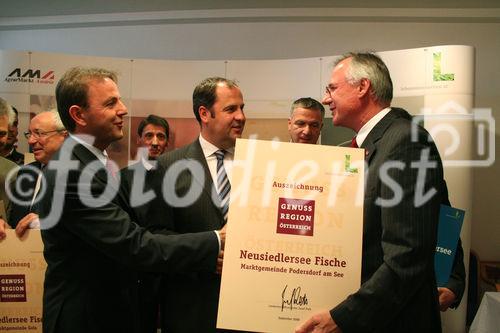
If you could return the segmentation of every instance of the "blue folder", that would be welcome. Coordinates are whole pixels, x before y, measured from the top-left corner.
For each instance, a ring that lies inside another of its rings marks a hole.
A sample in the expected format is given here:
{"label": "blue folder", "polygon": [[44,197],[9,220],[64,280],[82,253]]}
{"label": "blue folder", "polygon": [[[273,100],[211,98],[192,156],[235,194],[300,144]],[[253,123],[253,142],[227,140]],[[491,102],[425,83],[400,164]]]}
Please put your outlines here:
{"label": "blue folder", "polygon": [[463,221],[464,219],[465,211],[445,205],[441,205],[440,211],[435,259],[435,269],[437,286],[441,287],[446,285],[449,279],[453,265],[455,255]]}

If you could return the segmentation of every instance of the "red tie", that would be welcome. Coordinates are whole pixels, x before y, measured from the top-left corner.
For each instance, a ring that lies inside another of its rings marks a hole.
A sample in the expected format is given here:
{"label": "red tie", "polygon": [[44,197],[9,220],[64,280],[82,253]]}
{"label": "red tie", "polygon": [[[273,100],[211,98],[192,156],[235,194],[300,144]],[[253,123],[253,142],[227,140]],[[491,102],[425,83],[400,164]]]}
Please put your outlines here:
{"label": "red tie", "polygon": [[351,146],[349,147],[355,148],[359,148],[356,141],[356,136],[354,136],[351,141]]}

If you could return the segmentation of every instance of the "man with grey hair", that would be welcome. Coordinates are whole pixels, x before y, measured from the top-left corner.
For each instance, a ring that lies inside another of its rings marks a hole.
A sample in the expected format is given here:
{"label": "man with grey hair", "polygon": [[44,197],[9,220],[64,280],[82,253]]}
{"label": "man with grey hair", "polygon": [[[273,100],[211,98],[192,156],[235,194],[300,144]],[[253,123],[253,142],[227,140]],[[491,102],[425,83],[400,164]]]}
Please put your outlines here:
{"label": "man with grey hair", "polygon": [[[6,180],[7,176],[11,173],[11,171],[17,168],[17,165],[13,162],[3,157],[0,157],[0,199],[3,203],[3,210],[8,213],[10,206],[10,201],[4,188],[10,184],[6,184]],[[7,141],[9,128],[8,126],[9,122],[9,114],[11,107],[3,98],[0,98],[0,152],[5,146]],[[4,238],[5,236],[4,230],[6,226],[4,221],[8,220],[8,215],[4,216],[0,213],[0,239]]]}
{"label": "man with grey hair", "polygon": [[288,122],[288,129],[292,143],[298,143],[317,144],[323,125],[323,120],[325,111],[323,105],[315,99],[308,97],[296,99],[292,104],[290,115]]}
{"label": "man with grey hair", "polygon": [[132,332],[141,332],[140,318],[137,307],[137,270],[166,273],[195,271],[211,272],[216,270],[218,256],[225,240],[225,230],[178,235],[152,234],[134,223],[134,214],[128,199],[118,190],[119,184],[118,174],[106,168],[110,163],[105,149],[112,143],[123,137],[124,116],[128,113],[118,89],[116,73],[105,69],[76,67],[67,71],[61,78],[56,87],[57,108],[62,121],[69,133],[69,137],[52,158],[44,172],[42,188],[46,190],[38,205],[47,270],[45,277],[43,303],[43,329],[44,333],[67,332],[79,333]]}
{"label": "man with grey hair", "polygon": [[33,204],[40,188],[42,178],[42,174],[41,170],[45,167],[53,155],[60,147],[67,136],[67,132],[64,127],[56,110],[47,111],[41,112],[31,119],[28,131],[24,133],[34,155],[35,161],[20,168],[18,172],[17,181],[13,184],[11,193],[13,197],[12,200],[9,222],[10,226],[16,229],[17,236],[21,237],[28,228],[39,228],[38,214],[34,210]]}
{"label": "man with grey hair", "polygon": [[[436,147],[426,130],[413,124],[407,111],[390,106],[393,90],[389,71],[381,59],[373,53],[350,53],[338,59],[333,70],[322,102],[331,109],[334,125],[348,127],[358,134],[352,141],[352,146],[365,148],[365,159],[368,166],[364,204],[364,214],[361,287],[329,311],[323,311],[314,315],[297,328],[296,333],[320,332],[441,332],[441,327],[434,267],[434,260],[440,204],[446,199],[446,187],[443,177],[442,162]],[[412,130],[416,134],[412,139]]]}

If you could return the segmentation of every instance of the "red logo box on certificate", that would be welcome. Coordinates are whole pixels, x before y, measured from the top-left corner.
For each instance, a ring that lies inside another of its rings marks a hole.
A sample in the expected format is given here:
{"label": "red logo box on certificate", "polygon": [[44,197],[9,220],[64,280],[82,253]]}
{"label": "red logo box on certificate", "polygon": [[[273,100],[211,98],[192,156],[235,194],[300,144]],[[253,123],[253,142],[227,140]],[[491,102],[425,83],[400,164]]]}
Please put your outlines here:
{"label": "red logo box on certificate", "polygon": [[284,198],[279,198],[278,205],[277,233],[286,234],[291,234],[309,236],[313,236],[314,220],[314,200],[307,200]]}

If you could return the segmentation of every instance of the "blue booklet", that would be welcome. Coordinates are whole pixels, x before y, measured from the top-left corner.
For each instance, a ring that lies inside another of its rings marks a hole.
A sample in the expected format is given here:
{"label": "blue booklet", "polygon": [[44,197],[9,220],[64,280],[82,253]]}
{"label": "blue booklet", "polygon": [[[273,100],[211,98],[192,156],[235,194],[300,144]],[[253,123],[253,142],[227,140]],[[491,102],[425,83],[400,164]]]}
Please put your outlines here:
{"label": "blue booklet", "polygon": [[455,255],[463,221],[464,219],[465,211],[445,205],[441,205],[440,210],[437,239],[435,258],[435,269],[437,286],[441,287],[446,285],[449,279],[453,265]]}

